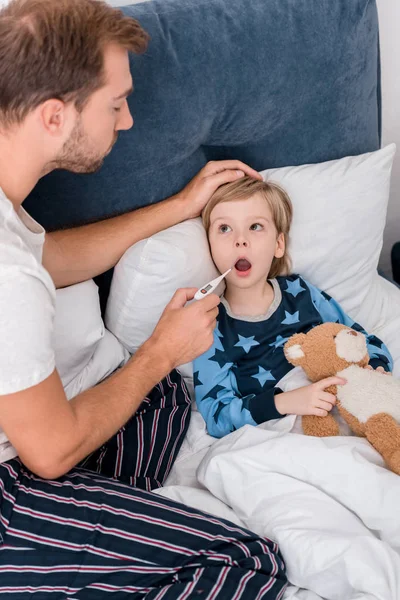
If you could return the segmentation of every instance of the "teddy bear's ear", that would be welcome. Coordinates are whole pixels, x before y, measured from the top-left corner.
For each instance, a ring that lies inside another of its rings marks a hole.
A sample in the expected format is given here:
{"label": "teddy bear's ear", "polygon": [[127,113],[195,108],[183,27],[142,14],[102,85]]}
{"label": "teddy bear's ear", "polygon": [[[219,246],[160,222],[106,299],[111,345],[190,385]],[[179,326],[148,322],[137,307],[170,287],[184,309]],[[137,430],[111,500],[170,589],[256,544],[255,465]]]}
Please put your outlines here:
{"label": "teddy bear's ear", "polygon": [[306,334],[300,333],[292,336],[286,343],[284,347],[284,353],[286,358],[292,365],[297,366],[301,365],[302,361],[305,356],[304,351],[303,353],[302,345],[306,338]]}

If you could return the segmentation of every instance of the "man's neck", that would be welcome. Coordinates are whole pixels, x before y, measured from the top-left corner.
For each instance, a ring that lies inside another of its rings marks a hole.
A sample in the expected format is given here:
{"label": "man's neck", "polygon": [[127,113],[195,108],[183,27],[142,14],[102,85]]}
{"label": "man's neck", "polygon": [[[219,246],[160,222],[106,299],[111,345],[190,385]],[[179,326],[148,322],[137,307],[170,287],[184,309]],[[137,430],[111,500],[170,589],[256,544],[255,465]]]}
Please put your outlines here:
{"label": "man's neck", "polygon": [[239,316],[258,316],[266,313],[274,300],[274,291],[272,286],[267,280],[258,282],[255,286],[245,289],[234,287],[227,287],[224,296],[228,303],[232,312]]}
{"label": "man's neck", "polygon": [[12,203],[17,211],[25,199],[34,187],[41,176],[42,168],[37,157],[30,146],[25,143],[18,134],[5,135],[0,134],[0,186],[6,196]]}

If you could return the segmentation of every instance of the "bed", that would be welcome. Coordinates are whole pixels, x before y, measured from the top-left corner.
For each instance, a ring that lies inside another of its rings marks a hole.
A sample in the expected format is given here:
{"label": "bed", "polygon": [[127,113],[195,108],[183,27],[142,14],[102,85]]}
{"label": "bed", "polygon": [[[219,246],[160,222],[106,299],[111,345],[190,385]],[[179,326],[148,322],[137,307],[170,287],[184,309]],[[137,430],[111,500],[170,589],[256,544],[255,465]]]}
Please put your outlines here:
{"label": "bed", "polygon": [[[123,133],[99,174],[80,176],[58,171],[43,178],[25,203],[27,210],[49,230],[89,222],[154,203],[178,192],[208,160],[237,157],[290,189],[297,217],[291,245],[296,269],[337,298],[354,318],[384,340],[393,354],[396,376],[400,376],[400,290],[377,275],[395,146],[381,149],[381,118],[379,34],[375,0],[154,0],[122,9],[140,22],[152,37],[147,53],[130,58],[135,91],[128,101],[136,122],[133,130]],[[397,509],[400,490],[398,477],[383,469],[378,454],[363,440],[346,437],[307,440],[296,431],[294,421],[284,419],[278,427],[245,428],[217,442],[209,436],[195,406],[189,432],[162,494],[229,519],[277,539],[286,558],[290,583],[285,599],[396,600],[400,598],[400,522]],[[215,272],[200,223],[194,219],[135,245],[115,270],[96,279],[108,333],[104,334],[96,284],[89,282],[58,292],[58,313],[64,316],[79,297],[87,313],[68,312],[71,326],[58,325],[79,332],[81,323],[98,328],[97,347],[84,354],[94,367],[86,386],[108,373],[148,337],[173,290],[184,285],[202,286]],[[60,351],[57,364],[70,397],[79,391],[82,382]],[[190,389],[193,375],[190,364],[181,367]],[[129,320],[122,318],[129,297]],[[133,289],[133,272],[141,284]]]}

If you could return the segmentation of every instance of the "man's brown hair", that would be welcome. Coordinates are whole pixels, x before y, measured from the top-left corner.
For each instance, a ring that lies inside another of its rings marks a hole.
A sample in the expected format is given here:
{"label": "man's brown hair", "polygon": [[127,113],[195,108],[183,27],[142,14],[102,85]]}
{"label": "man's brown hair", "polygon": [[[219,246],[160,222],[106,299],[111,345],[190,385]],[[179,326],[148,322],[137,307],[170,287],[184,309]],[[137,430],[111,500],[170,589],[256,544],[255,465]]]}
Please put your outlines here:
{"label": "man's brown hair", "polygon": [[285,242],[285,252],[282,258],[278,258],[274,257],[268,277],[272,278],[290,273],[291,266],[291,262],[288,250],[290,228],[292,223],[293,211],[292,204],[289,196],[283,188],[273,181],[264,181],[245,176],[233,182],[222,185],[216,190],[203,210],[202,215],[203,224],[208,234],[210,226],[210,218],[212,210],[220,203],[238,200],[245,200],[250,198],[256,194],[261,194],[266,201],[270,209],[275,227],[278,235],[283,233]]}
{"label": "man's brown hair", "polygon": [[104,48],[113,43],[138,54],[146,50],[149,37],[136,20],[128,17],[120,10],[112,7],[100,0],[12,0],[0,12],[0,124],[7,126],[22,122],[28,113],[47,100],[54,98],[67,102],[73,101],[80,112],[91,95],[105,84],[104,63]]}

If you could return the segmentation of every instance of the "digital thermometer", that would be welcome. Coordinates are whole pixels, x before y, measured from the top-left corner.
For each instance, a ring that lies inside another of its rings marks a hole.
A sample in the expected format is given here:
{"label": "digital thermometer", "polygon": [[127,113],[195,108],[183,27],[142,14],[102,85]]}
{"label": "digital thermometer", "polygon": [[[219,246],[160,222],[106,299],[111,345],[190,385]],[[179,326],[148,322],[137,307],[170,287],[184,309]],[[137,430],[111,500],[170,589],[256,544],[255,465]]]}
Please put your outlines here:
{"label": "digital thermometer", "polygon": [[195,300],[199,300],[214,292],[216,288],[217,288],[219,284],[224,278],[232,269],[233,268],[229,268],[226,272],[215,279],[209,282],[197,291],[194,297]]}

